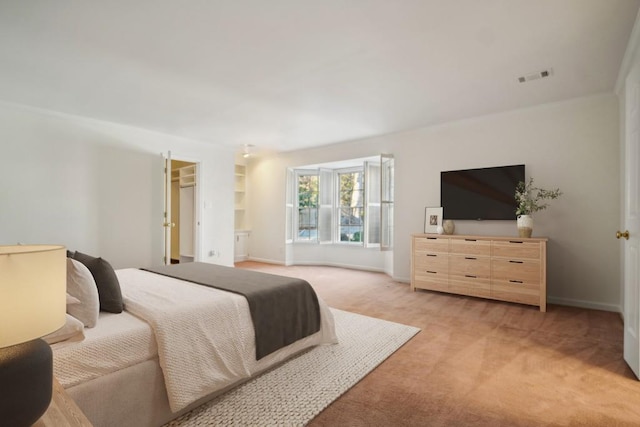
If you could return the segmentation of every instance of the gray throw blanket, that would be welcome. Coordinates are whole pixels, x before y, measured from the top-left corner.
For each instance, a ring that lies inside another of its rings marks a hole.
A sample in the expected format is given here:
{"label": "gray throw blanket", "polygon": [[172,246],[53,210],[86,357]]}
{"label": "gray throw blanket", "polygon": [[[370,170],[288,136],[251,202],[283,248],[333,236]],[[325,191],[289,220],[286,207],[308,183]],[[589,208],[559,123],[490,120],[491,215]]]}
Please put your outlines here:
{"label": "gray throw blanket", "polygon": [[205,263],[196,262],[141,269],[154,273],[195,283],[243,295],[247,299],[255,331],[256,349],[256,361],[267,355],[300,339],[319,331],[320,327],[320,314],[317,296],[309,283],[303,280]]}

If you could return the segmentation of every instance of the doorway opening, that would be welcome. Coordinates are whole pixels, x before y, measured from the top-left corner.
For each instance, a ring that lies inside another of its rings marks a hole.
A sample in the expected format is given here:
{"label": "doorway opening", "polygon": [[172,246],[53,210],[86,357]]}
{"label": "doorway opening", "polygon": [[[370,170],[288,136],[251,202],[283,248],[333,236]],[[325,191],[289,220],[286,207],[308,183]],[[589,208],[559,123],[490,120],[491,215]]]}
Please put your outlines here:
{"label": "doorway opening", "polygon": [[177,160],[171,160],[171,218],[172,222],[171,235],[171,250],[170,263],[175,264],[195,261],[196,253],[197,214],[196,210],[197,202],[197,194],[196,190],[197,182],[197,163]]}

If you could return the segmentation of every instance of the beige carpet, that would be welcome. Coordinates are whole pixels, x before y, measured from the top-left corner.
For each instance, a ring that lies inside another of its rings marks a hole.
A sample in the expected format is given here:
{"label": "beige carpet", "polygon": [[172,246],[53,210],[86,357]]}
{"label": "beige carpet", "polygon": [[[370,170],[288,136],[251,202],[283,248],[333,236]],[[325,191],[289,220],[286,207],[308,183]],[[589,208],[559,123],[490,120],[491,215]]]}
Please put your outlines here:
{"label": "beige carpet", "polygon": [[275,425],[298,426],[305,425],[332,402],[360,380],[368,373],[419,332],[418,328],[333,309],[339,344],[318,346],[213,400],[169,423],[167,427],[226,426],[271,426]]}
{"label": "beige carpet", "polygon": [[[640,384],[622,359],[622,321],[618,313],[550,305],[546,314],[533,307],[425,291],[411,292],[407,284],[395,282],[383,274],[327,267],[287,267],[254,263],[241,263],[242,267],[277,274],[283,274],[307,279],[330,306],[370,316],[419,327],[422,331],[310,422],[311,427],[330,426],[640,426]],[[602,286],[618,286],[615,282]]]}

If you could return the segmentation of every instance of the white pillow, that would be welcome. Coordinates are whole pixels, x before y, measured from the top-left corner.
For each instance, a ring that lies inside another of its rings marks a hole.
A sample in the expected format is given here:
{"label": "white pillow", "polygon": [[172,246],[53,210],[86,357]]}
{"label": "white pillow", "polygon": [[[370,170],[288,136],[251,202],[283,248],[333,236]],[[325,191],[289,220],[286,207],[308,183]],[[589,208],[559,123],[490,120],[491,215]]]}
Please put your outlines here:
{"label": "white pillow", "polygon": [[77,319],[66,313],[66,318],[65,325],[59,329],[41,338],[43,338],[49,345],[56,343],[72,339],[72,337],[74,341],[80,340],[84,338],[83,332],[84,328],[83,324]]}
{"label": "white pillow", "polygon": [[72,296],[68,293],[66,293],[66,304],[67,306],[80,303],[80,300]]}
{"label": "white pillow", "polygon": [[95,326],[98,320],[99,310],[99,301],[98,290],[94,279],[88,268],[80,262],[67,257],[67,292],[72,296],[78,299],[80,303],[67,306],[67,312],[83,323],[85,327],[91,327]]}

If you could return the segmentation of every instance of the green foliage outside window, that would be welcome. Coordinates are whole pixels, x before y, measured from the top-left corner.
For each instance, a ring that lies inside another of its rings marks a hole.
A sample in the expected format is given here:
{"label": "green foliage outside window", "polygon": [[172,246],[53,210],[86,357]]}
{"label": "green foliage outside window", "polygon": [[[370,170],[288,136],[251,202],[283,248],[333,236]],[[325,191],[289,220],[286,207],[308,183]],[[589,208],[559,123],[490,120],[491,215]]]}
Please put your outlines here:
{"label": "green foliage outside window", "polygon": [[318,176],[314,175],[309,175],[307,176],[300,176],[298,180],[298,207],[318,207]]}
{"label": "green foliage outside window", "polygon": [[339,181],[339,210],[339,233],[341,242],[363,242],[364,216],[364,192],[363,171],[356,171],[352,172],[338,173]]}

